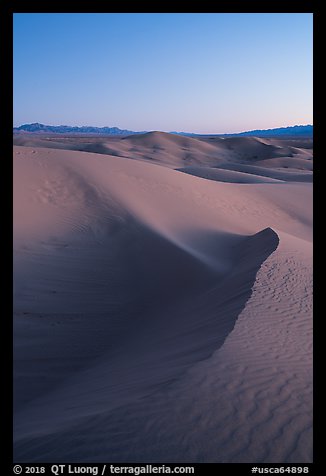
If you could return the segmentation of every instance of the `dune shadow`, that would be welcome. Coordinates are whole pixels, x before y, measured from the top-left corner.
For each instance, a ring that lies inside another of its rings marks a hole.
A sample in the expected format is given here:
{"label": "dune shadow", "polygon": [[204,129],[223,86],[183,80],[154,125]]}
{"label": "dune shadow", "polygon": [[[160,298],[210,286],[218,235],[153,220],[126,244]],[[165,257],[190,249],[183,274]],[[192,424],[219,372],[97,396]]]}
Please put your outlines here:
{"label": "dune shadow", "polygon": [[[138,407],[148,396],[164,391],[181,377],[187,369],[199,362],[208,358],[221,347],[235,326],[237,319],[251,295],[256,275],[262,264],[278,247],[280,237],[269,227],[251,236],[240,238],[233,247],[233,263],[226,273],[215,280],[209,279],[206,287],[200,287],[200,292],[185,293],[179,300],[174,297],[172,303],[162,308],[158,290],[151,294],[152,303],[140,319],[136,312],[131,318],[129,334],[127,325],[120,337],[115,336],[116,347],[114,353],[103,357],[75,384],[63,388],[61,393],[48,399],[42,410],[37,405],[24,415],[26,421],[31,421],[31,431],[21,435],[19,430],[15,431],[14,461],[61,462],[67,460],[71,462],[104,461],[107,454],[116,461],[146,461],[154,457],[150,442],[144,445],[145,434],[141,429],[146,419],[146,409],[142,411],[139,423],[134,425],[139,414]],[[184,277],[183,271],[177,268],[186,263],[186,251],[175,250],[175,245],[148,230],[146,235],[142,229],[142,241],[137,244],[138,255],[135,270],[142,266],[142,272],[154,276],[160,274],[160,267],[164,267],[163,282],[159,276],[157,283],[160,287],[170,274],[176,272],[175,285],[182,285]],[[186,273],[197,273],[200,267],[191,256]],[[142,251],[152,248],[145,265],[141,265]],[[139,289],[150,282],[140,274]],[[120,436],[118,440],[104,436],[116,433],[118,427]],[[214,233],[206,237],[207,242],[213,242]],[[75,410],[68,409],[66,405],[73,401]],[[132,444],[128,445],[120,444],[127,437]],[[157,262],[155,251],[162,253]],[[85,453],[85,447],[92,447],[92,451]],[[146,300],[146,288],[142,295]],[[163,461],[165,455],[158,455]],[[173,258],[169,263],[167,257]],[[203,269],[208,265],[202,263]],[[102,435],[99,442],[98,434]]]}

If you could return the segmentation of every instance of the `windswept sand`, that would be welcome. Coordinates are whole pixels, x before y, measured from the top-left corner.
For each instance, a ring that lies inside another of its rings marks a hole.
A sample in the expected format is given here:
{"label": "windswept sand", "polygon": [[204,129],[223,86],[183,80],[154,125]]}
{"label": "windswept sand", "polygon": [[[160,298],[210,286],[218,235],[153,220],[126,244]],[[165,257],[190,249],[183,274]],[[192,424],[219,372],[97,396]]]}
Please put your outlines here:
{"label": "windswept sand", "polygon": [[14,149],[14,447],[15,462],[198,462],[303,463],[312,462],[312,151],[310,144],[254,138],[203,140],[156,132],[116,139],[42,139],[20,138]]}

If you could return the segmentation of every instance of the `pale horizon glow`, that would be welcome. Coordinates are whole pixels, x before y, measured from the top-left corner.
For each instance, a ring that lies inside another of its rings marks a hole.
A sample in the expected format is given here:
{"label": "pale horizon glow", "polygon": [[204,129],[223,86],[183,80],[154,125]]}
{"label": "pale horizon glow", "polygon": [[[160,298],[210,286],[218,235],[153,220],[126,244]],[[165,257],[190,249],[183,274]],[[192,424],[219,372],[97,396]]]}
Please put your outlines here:
{"label": "pale horizon glow", "polygon": [[312,49],[313,15],[300,13],[223,13],[156,13],[114,13],[48,14],[16,13],[14,19],[14,126],[35,122],[52,125],[115,127],[136,131],[148,131],[152,130],[203,133],[232,133],[258,129],[267,129],[313,123]]}

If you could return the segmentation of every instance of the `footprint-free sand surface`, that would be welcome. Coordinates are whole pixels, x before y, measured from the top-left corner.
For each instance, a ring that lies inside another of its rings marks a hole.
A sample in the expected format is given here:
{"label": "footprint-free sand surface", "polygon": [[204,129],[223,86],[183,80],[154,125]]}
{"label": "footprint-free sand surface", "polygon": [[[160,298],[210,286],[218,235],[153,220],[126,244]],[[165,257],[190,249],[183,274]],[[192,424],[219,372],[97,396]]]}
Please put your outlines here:
{"label": "footprint-free sand surface", "polygon": [[285,140],[249,138],[193,138],[158,132],[119,138],[18,136],[14,138],[14,453],[15,462],[89,462],[220,463],[306,463],[312,460],[312,143],[308,140]]}

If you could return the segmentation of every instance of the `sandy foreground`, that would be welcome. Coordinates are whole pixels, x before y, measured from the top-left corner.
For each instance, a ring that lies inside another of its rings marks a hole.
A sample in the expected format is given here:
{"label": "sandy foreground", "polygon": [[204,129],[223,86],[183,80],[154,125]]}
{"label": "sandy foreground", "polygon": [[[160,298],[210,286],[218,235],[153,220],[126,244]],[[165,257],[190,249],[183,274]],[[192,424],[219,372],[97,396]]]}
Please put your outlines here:
{"label": "sandy foreground", "polygon": [[312,461],[312,147],[310,141],[245,138],[200,139],[155,132],[122,138],[46,138],[16,137],[14,149],[14,450],[15,462],[129,462],[304,463]]}

